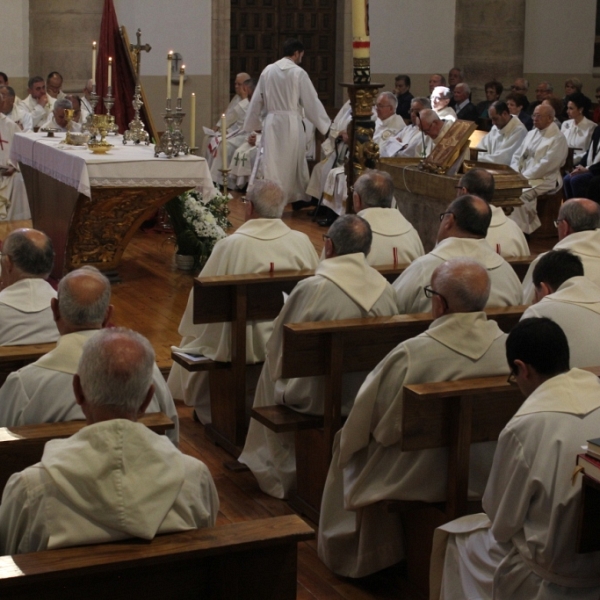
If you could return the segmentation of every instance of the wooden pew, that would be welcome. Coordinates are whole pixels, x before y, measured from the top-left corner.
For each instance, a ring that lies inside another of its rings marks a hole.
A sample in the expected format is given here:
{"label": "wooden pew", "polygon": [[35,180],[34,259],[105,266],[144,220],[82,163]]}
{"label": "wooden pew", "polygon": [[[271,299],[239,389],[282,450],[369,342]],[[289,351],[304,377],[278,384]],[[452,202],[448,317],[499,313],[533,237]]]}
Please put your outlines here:
{"label": "wooden pew", "polygon": [[[289,294],[298,281],[313,275],[315,271],[306,270],[229,276],[202,277],[194,280],[194,307],[193,322],[197,324],[231,322],[231,363],[216,362],[206,358],[191,360],[177,352],[172,353],[172,359],[188,371],[209,371],[211,402],[212,423],[205,427],[206,434],[215,443],[221,446],[235,457],[239,456],[245,440],[247,425],[245,401],[246,393],[246,325],[249,321],[275,319],[283,306],[283,292]],[[392,284],[408,264],[377,266],[377,270]],[[522,280],[534,255],[508,259],[518,276]]]}
{"label": "wooden pew", "polygon": [[[342,425],[341,406],[342,379],[345,373],[370,371],[398,344],[424,332],[434,319],[430,313],[417,314],[323,322],[288,324],[284,326],[282,370],[282,378],[325,376],[324,417],[316,417],[299,413],[284,405],[253,408],[251,416],[275,432],[294,432],[296,439],[297,490],[290,498],[291,505],[318,524],[321,499],[331,457],[334,436]],[[500,327],[507,332],[519,321],[526,306],[487,309],[488,317],[497,321]]]}
{"label": "wooden pew", "polygon": [[[440,464],[440,470],[447,468],[447,501],[441,505],[411,502],[391,502],[392,510],[400,510],[404,513],[403,524],[406,543],[406,555],[409,578],[423,591],[428,591],[429,565],[434,529],[444,523],[471,512],[479,512],[482,508],[471,509],[468,497],[468,480],[471,444],[497,440],[501,432],[523,402],[524,398],[517,386],[508,384],[506,376],[499,376],[447,382],[416,384],[404,387],[403,396],[402,436],[400,444],[402,451],[415,451],[438,448],[448,448],[448,465]],[[600,376],[600,366],[586,369]]]}
{"label": "wooden pew", "polygon": [[296,599],[297,577],[297,543],[314,538],[314,531],[295,514],[273,518],[241,522],[210,528],[157,536],[153,541],[131,540],[115,543],[44,551],[0,558],[0,597],[13,600],[23,600],[37,597],[49,600],[80,597],[89,600],[129,600],[133,598],[155,599],[174,598],[185,600],[204,598],[208,600],[263,600],[268,599],[287,600]]}
{"label": "wooden pew", "polygon": [[0,346],[0,386],[4,383],[10,373],[15,371],[37,360],[42,356],[56,347],[56,343],[48,343],[44,344],[21,345],[11,346]]}
{"label": "wooden pew", "polygon": [[[19,426],[8,428],[8,432],[19,439],[0,440],[0,495],[11,475],[24,469],[40,461],[46,442],[52,439],[67,438],[81,430],[87,424],[82,420]],[[168,430],[174,428],[174,423],[163,413],[148,413],[138,420],[156,433],[163,434]]]}
{"label": "wooden pew", "polygon": [[[313,270],[306,270],[229,276],[201,277],[194,281],[194,323],[199,324],[231,322],[231,363],[215,362],[210,359],[190,360],[178,353],[172,353],[173,360],[189,371],[210,371],[210,386],[212,423],[204,428],[208,437],[235,457],[239,456],[244,443],[247,430],[247,422],[245,401],[246,393],[246,324],[253,320],[275,320],[283,305],[283,292],[289,295],[298,281],[314,275]],[[390,281],[394,281],[407,266],[407,264],[382,266],[377,269]]]}

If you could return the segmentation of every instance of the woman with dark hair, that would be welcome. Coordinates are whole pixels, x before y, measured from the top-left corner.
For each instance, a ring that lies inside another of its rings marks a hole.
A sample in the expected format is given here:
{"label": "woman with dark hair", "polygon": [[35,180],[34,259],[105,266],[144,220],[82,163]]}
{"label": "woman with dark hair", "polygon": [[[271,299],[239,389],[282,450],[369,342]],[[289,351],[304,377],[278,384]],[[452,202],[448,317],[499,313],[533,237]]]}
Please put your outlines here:
{"label": "woman with dark hair", "polygon": [[573,159],[574,165],[578,165],[588,149],[596,124],[590,120],[585,116],[588,111],[590,103],[588,99],[580,91],[567,96],[567,114],[569,119],[562,124],[561,129],[567,140],[569,147],[575,148]]}
{"label": "woman with dark hair", "polygon": [[484,88],[485,90],[486,100],[477,105],[478,118],[483,119],[489,119],[488,109],[491,104],[499,99],[503,91],[503,86],[500,82],[492,81],[485,84]]}
{"label": "woman with dark hair", "polygon": [[526,113],[524,109],[527,107],[528,103],[526,95],[514,92],[510,92],[506,97],[506,103],[511,114],[517,116],[519,119],[527,129],[529,131],[533,128],[533,122],[531,116]]}

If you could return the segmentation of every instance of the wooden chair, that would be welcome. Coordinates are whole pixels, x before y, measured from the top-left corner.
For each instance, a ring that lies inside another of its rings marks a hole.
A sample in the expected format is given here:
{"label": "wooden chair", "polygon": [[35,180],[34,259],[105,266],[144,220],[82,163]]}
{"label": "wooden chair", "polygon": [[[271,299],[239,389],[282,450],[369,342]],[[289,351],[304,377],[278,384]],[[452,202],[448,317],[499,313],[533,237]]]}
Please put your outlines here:
{"label": "wooden chair", "polygon": [[558,190],[541,195],[537,199],[537,211],[541,224],[539,228],[531,234],[533,237],[542,238],[557,238],[558,236],[556,228],[553,221],[557,219],[560,207],[564,200],[564,191],[562,186]]}
{"label": "wooden chair", "polygon": [[[330,464],[333,440],[342,423],[341,404],[343,374],[371,370],[398,344],[423,332],[429,327],[433,319],[430,313],[417,314],[323,322],[290,324],[284,326],[282,378],[325,376],[324,417],[301,414],[284,405],[253,408],[251,416],[276,433],[294,431],[296,440],[296,459],[297,489],[290,499],[291,505],[318,524],[322,493]],[[509,331],[520,319],[526,306],[487,309],[488,317],[497,321],[504,331]]]}
{"label": "wooden chair", "polygon": [[[2,429],[15,438],[0,441],[0,495],[11,475],[24,469],[40,461],[46,442],[52,439],[67,438],[78,432],[86,425],[84,420],[20,426]],[[165,434],[167,430],[174,429],[174,424],[164,413],[148,413],[138,420],[155,432],[161,434]]]}
{"label": "wooden chair", "polygon": [[52,600],[81,597],[90,600],[129,600],[133,598],[155,599],[174,598],[185,600],[204,598],[208,600],[291,600],[296,598],[297,576],[297,543],[314,538],[314,530],[295,515],[289,515],[158,536],[152,541],[132,540],[116,543],[44,551],[0,558],[0,597],[13,600],[23,600],[37,597]]}

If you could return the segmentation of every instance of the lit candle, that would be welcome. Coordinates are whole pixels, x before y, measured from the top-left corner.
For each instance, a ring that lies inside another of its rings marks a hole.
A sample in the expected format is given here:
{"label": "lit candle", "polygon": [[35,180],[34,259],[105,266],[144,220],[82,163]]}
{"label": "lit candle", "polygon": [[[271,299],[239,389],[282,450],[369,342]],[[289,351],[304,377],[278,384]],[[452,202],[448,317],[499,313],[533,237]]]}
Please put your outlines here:
{"label": "lit candle", "polygon": [[112,57],[108,57],[108,88],[112,87],[112,65],[113,61]]}
{"label": "lit candle", "polygon": [[185,69],[185,65],[182,65],[179,72],[179,81],[178,98],[182,98],[183,92],[183,88]]}
{"label": "lit candle", "polygon": [[191,125],[190,124],[191,129],[190,134],[190,144],[195,148],[196,124],[196,97],[195,93],[191,93],[191,117],[190,121]]}
{"label": "lit candle", "polygon": [[222,114],[221,120],[221,124],[222,142],[221,141],[222,149],[222,156],[223,170],[227,170],[227,156],[226,133],[226,115]]}
{"label": "lit candle", "polygon": [[97,44],[95,40],[92,45],[92,77],[91,77],[93,86],[96,82],[96,72],[97,50]]}
{"label": "lit candle", "polygon": [[171,100],[171,68],[173,55],[173,51],[169,51],[167,59],[168,70],[167,71],[167,100]]}

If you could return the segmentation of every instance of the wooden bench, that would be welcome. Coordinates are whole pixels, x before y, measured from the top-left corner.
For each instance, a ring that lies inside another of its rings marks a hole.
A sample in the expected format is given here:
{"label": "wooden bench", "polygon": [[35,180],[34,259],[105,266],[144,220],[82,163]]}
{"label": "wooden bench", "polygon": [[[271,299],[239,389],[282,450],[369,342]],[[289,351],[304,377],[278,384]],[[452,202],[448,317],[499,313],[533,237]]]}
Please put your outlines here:
{"label": "wooden bench", "polygon": [[[81,430],[87,423],[82,420],[19,426],[8,428],[8,432],[19,438],[0,441],[0,495],[11,475],[24,469],[40,461],[46,442],[52,439],[67,438]],[[164,413],[148,413],[138,420],[156,433],[163,434],[168,430],[174,428],[174,424]]]}
{"label": "wooden bench", "polygon": [[44,551],[0,558],[0,597],[13,600],[40,598],[54,600],[79,597],[88,600],[130,600],[137,597],[146,600],[172,598],[187,600],[202,598],[209,600],[290,600],[296,598],[297,578],[297,543],[314,538],[314,531],[295,514],[280,517],[235,523],[216,527],[158,536],[153,541],[131,540],[115,543]]}
{"label": "wooden bench", "polygon": [[[298,413],[287,406],[281,405],[254,408],[251,416],[275,432],[295,432],[296,448],[297,489],[290,499],[291,505],[318,524],[321,499],[331,457],[334,436],[341,426],[342,382],[343,374],[371,370],[394,348],[400,343],[424,332],[434,319],[430,313],[323,322],[290,324],[284,325],[282,369],[282,378],[325,376],[324,417],[317,417]],[[520,319],[526,306],[487,309],[488,317],[497,321],[502,330],[508,332]]]}
{"label": "wooden bench", "polygon": [[48,343],[44,344],[21,345],[9,346],[0,346],[0,386],[4,383],[10,373],[15,371],[37,360],[42,356],[56,347],[56,343]]}
{"label": "wooden bench", "polygon": [[[517,386],[508,384],[506,376],[498,376],[447,382],[417,384],[405,386],[403,392],[402,436],[400,446],[402,451],[415,451],[439,448],[448,448],[448,465],[440,464],[440,470],[447,469],[447,499],[445,503],[436,505],[414,502],[390,502],[391,509],[403,511],[403,525],[406,543],[405,548],[409,579],[423,591],[428,591],[429,567],[433,535],[435,528],[451,520],[470,513],[482,511],[480,502],[468,502],[468,482],[471,444],[497,440],[501,432],[525,399]],[[586,369],[600,376],[600,366]]]}
{"label": "wooden bench", "polygon": [[[247,422],[245,401],[246,395],[246,326],[248,322],[259,320],[275,320],[283,305],[283,292],[289,294],[298,282],[315,274],[313,270],[305,270],[229,276],[201,277],[194,281],[194,311],[193,320],[195,324],[220,323],[231,323],[231,363],[217,362],[210,359],[191,360],[176,352],[172,353],[173,360],[189,371],[209,371],[212,421],[205,429],[207,436],[235,457],[239,456],[245,440],[247,429]],[[387,280],[394,281],[408,265],[383,265],[377,269]]]}

